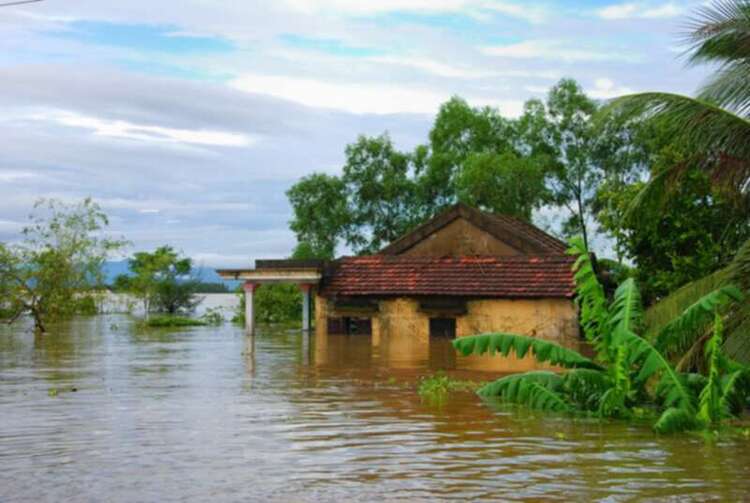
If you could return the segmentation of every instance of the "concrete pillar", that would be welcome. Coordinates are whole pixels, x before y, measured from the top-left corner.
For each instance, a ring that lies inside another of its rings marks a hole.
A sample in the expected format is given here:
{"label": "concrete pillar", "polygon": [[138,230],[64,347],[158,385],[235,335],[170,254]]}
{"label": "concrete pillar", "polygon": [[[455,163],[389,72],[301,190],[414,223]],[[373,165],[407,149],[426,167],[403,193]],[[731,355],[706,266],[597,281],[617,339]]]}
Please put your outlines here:
{"label": "concrete pillar", "polygon": [[243,284],[245,295],[245,324],[247,335],[254,335],[255,324],[253,306],[253,295],[254,291],[257,286],[256,284],[248,281]]}
{"label": "concrete pillar", "polygon": [[303,308],[302,319],[302,329],[305,331],[310,331],[311,327],[310,318],[311,320],[311,298],[312,284],[300,284],[299,286],[303,294],[303,303],[302,310]]}

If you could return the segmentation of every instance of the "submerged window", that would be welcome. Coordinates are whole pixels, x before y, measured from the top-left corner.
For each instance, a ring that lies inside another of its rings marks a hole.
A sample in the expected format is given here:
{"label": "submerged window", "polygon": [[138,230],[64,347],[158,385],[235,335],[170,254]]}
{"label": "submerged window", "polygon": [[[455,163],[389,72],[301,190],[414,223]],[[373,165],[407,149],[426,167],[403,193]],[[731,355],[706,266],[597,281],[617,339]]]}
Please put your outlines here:
{"label": "submerged window", "polygon": [[371,335],[372,331],[372,324],[370,318],[341,317],[339,318],[328,318],[328,333],[331,334],[356,335]]}

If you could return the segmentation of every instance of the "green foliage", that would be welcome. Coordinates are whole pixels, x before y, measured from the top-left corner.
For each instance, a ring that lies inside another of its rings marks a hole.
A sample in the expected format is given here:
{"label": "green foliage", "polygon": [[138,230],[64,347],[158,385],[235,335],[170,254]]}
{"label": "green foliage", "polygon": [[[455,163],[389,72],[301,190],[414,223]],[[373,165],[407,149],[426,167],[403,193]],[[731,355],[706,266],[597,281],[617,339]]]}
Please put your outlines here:
{"label": "green foliage", "polygon": [[479,389],[478,394],[483,397],[499,397],[509,402],[525,405],[536,409],[560,412],[569,412],[573,410],[572,406],[564,399],[561,393],[563,386],[563,378],[554,372],[544,371],[537,371],[521,374],[509,375],[486,385]]}
{"label": "green foliage", "polygon": [[203,315],[199,319],[209,325],[221,325],[224,321],[224,317],[221,308],[208,308]]}
{"label": "green foliage", "polygon": [[338,244],[346,244],[357,253],[372,253],[447,207],[462,202],[492,212],[508,214],[530,221],[533,211],[547,204],[557,205],[572,215],[566,228],[587,235],[586,222],[591,216],[592,196],[608,170],[635,166],[633,162],[611,162],[624,157],[618,153],[633,150],[626,147],[627,135],[620,130],[595,136],[592,118],[597,106],[573,80],[562,80],[552,89],[546,102],[529,101],[521,118],[506,119],[496,109],[471,107],[464,99],[454,97],[441,106],[429,135],[429,142],[408,153],[397,150],[386,133],[376,137],[361,136],[346,148],[346,160],[340,177],[316,173],[300,180],[286,193],[295,213],[290,225],[300,242],[309,243],[319,255],[331,259]]}
{"label": "green foliage", "polygon": [[294,284],[269,284],[262,285],[256,289],[253,296],[256,320],[265,323],[279,323],[300,320],[302,315],[302,296],[299,287]]}
{"label": "green foliage", "polygon": [[337,177],[317,173],[304,177],[291,188],[286,193],[294,212],[293,218],[290,222],[290,229],[296,233],[298,241],[303,242],[322,258],[333,258],[337,244],[349,227],[351,218],[348,212],[347,200],[345,183]]}
{"label": "green foliage", "polygon": [[[712,292],[687,309],[673,322],[668,324],[659,349],[640,334],[644,325],[640,293],[633,278],[626,279],[615,291],[612,301],[608,303],[594,273],[589,254],[580,238],[571,243],[571,252],[579,255],[575,264],[578,295],[585,337],[597,348],[598,355],[594,361],[584,357],[577,352],[537,338],[511,334],[487,334],[458,338],[452,344],[463,355],[501,354],[506,357],[513,352],[519,359],[529,354],[538,361],[567,369],[563,374],[547,371],[538,371],[504,377],[479,389],[480,396],[498,396],[508,401],[544,410],[562,412],[586,411],[602,417],[631,417],[647,406],[656,408],[663,413],[653,427],[662,434],[703,426],[715,426],[734,413],[750,389],[746,382],[747,369],[727,359],[722,352],[723,318],[719,308],[740,297],[737,289],[728,287]],[[703,322],[704,313],[710,313],[713,318],[713,335],[704,348],[709,367],[707,376],[681,373],[667,358],[673,344],[679,345],[682,331],[692,329],[694,324]]]}
{"label": "green foliage", "polygon": [[607,301],[603,288],[598,280],[591,258],[584,243],[581,238],[572,238],[570,242],[568,253],[578,257],[574,266],[577,296],[576,300],[580,309],[580,321],[586,339],[597,351],[600,358],[605,361],[610,361],[607,352],[610,345],[610,333],[605,328],[608,316]]}
{"label": "green foliage", "polygon": [[346,147],[346,159],[341,180],[345,184],[348,203],[347,211],[351,219],[350,224],[345,233],[347,243],[359,253],[372,253],[404,234],[415,222],[413,218],[415,183],[410,177],[411,164],[410,156],[396,150],[387,134],[372,138],[360,136],[356,142]]}
{"label": "green foliage", "polygon": [[690,349],[698,337],[703,334],[710,321],[714,319],[720,308],[730,303],[742,301],[743,296],[740,290],[733,286],[722,286],[698,299],[695,303],[689,306],[678,316],[668,323],[659,331],[656,341],[656,346],[662,351],[670,355],[681,354]]}
{"label": "green foliage", "polygon": [[635,276],[642,288],[646,302],[650,304],[683,285],[702,278],[727,265],[738,248],[750,235],[750,227],[745,210],[736,207],[726,193],[713,187],[709,178],[696,164],[671,145],[652,156],[650,163],[652,176],[656,176],[676,165],[684,165],[679,178],[679,185],[669,190],[663,188],[656,193],[669,195],[662,203],[655,205],[642,205],[635,211],[631,211],[631,204],[644,187],[643,181],[625,185],[617,183],[604,183],[597,194],[597,217],[603,231],[615,238],[619,258],[632,260],[636,266]]}
{"label": "green foliage", "polygon": [[[702,7],[692,21],[688,35],[690,62],[694,64],[710,63],[717,69],[695,98],[666,93],[650,92],[625,97],[614,101],[606,110],[626,117],[647,118],[661,127],[677,141],[689,147],[715,184],[732,190],[738,198],[748,202],[747,185],[750,181],[750,123],[747,118],[750,102],[750,87],[748,83],[747,42],[750,38],[749,8],[746,0],[720,0]],[[678,172],[682,166],[676,165],[671,171]]]}
{"label": "green foliage", "polygon": [[129,261],[129,266],[132,276],[121,276],[115,279],[115,288],[130,293],[141,300],[144,311],[147,315],[152,312],[161,312],[173,315],[182,312],[192,312],[201,299],[195,295],[198,283],[192,276],[192,262],[190,258],[183,257],[170,246],[163,246],[158,248],[153,252],[136,252]]}
{"label": "green foliage", "polygon": [[171,328],[197,326],[205,326],[209,323],[203,320],[171,315],[159,315],[157,316],[153,316],[146,320],[146,325],[155,328]]}
{"label": "green foliage", "polygon": [[109,222],[99,206],[90,199],[86,199],[80,203],[68,205],[52,200],[41,200],[36,203],[28,225],[22,231],[22,241],[14,245],[0,244],[0,294],[11,323],[26,313],[32,315],[37,332],[45,332],[47,324],[69,317],[77,313],[82,305],[74,299],[80,299],[102,282],[102,265],[109,255],[124,245],[123,241],[99,237],[100,233]]}
{"label": "green foliage", "polygon": [[440,405],[444,404],[450,393],[461,392],[472,392],[477,391],[479,384],[473,381],[459,380],[451,378],[441,373],[420,378],[417,390],[422,400],[432,405]]}
{"label": "green foliage", "polygon": [[458,200],[471,206],[498,213],[516,216],[530,222],[533,211],[549,200],[549,192],[546,186],[547,170],[546,165],[541,159],[533,157],[523,157],[512,151],[508,151],[500,154],[493,152],[482,152],[469,155],[456,178],[455,184]]}
{"label": "green foliage", "polygon": [[75,313],[80,315],[89,316],[93,316],[99,314],[99,309],[98,305],[97,300],[94,294],[84,294],[75,298]]}
{"label": "green foliage", "polygon": [[531,353],[537,361],[545,362],[567,368],[579,368],[600,369],[601,367],[579,353],[575,351],[538,338],[512,334],[494,333],[458,338],[452,342],[458,352],[465,356],[472,354],[480,355],[485,354],[493,355],[499,353],[506,357],[513,352],[519,358],[523,358],[526,354]]}
{"label": "green foliage", "polygon": [[716,312],[714,324],[714,333],[705,346],[705,351],[706,357],[709,363],[708,379],[704,387],[699,396],[699,406],[697,416],[697,420],[707,425],[714,425],[718,423],[725,417],[729,415],[729,411],[722,408],[722,397],[721,374],[722,360],[721,349],[723,334],[723,324],[721,316]]}

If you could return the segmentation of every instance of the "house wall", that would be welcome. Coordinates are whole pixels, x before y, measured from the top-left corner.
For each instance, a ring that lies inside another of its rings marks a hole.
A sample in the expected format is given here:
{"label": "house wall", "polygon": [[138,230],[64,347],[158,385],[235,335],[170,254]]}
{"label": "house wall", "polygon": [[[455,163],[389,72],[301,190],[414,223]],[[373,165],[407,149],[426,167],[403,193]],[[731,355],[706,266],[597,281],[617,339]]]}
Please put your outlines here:
{"label": "house wall", "polygon": [[445,227],[427,237],[401,254],[403,256],[429,256],[433,257],[486,255],[499,256],[519,255],[521,253],[509,245],[487,233],[464,219],[456,219]]}
{"label": "house wall", "polygon": [[[467,314],[456,317],[456,336],[460,337],[489,332],[508,332],[542,338],[572,348],[577,348],[579,344],[577,309],[570,299],[541,299],[527,300],[487,299],[467,302]],[[379,301],[379,311],[372,319],[372,346],[377,349],[381,358],[395,368],[421,367],[430,356],[429,316],[419,311],[419,301],[408,298],[399,298]],[[516,372],[550,367],[538,364],[530,356],[523,359],[472,355],[457,358],[458,368],[497,372]],[[327,318],[339,316],[325,299],[319,296],[316,303],[316,362],[325,363],[327,359]]]}

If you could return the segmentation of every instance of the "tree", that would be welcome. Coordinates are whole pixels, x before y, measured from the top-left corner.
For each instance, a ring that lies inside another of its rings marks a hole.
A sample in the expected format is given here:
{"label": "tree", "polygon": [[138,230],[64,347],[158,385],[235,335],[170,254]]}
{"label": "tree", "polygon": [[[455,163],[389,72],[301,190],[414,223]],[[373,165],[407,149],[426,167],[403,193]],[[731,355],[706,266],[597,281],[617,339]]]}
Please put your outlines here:
{"label": "tree", "polygon": [[[631,202],[643,188],[645,181],[627,185],[603,183],[597,193],[597,217],[603,230],[615,237],[622,257],[632,260],[636,265],[636,277],[642,286],[646,303],[650,304],[689,282],[700,279],[729,264],[735,252],[750,235],[750,225],[744,215],[736,211],[733,205],[722,192],[713,187],[706,174],[695,165],[691,170],[683,172],[681,185],[671,192],[671,197],[656,211],[647,211],[643,208],[635,213],[629,214]],[[669,151],[663,153],[661,162],[665,167],[655,166],[656,173],[681,160],[679,152]]]}
{"label": "tree", "polygon": [[[736,287],[728,286],[712,292],[682,313],[658,334],[654,341],[639,335],[644,325],[640,294],[635,281],[631,278],[622,283],[615,292],[612,302],[608,301],[594,271],[589,254],[581,239],[575,239],[570,251],[578,256],[575,274],[584,335],[595,351],[594,358],[588,358],[573,350],[539,338],[505,333],[487,334],[457,338],[453,344],[461,354],[513,354],[520,358],[530,355],[538,361],[567,369],[564,373],[537,371],[511,375],[484,386],[477,392],[484,397],[496,396],[505,400],[549,411],[594,413],[602,417],[631,417],[645,405],[657,406],[660,415],[653,428],[662,434],[700,427],[714,427],[739,412],[750,391],[746,381],[750,373],[750,369],[728,359],[722,352],[723,322],[719,309],[740,299],[742,295]],[[708,371],[704,374],[687,374],[676,370],[668,354],[685,342],[685,336],[693,333],[693,327],[713,320],[713,331],[705,350]]]}
{"label": "tree", "polygon": [[0,293],[6,304],[11,324],[24,314],[31,314],[36,330],[41,333],[46,332],[48,324],[72,316],[78,308],[78,302],[85,293],[101,283],[101,268],[107,257],[124,245],[123,241],[102,237],[101,232],[108,224],[107,216],[98,205],[88,198],[78,204],[65,204],[59,201],[42,199],[36,203],[28,225],[22,231],[22,240],[18,245],[0,244]]}
{"label": "tree", "polygon": [[550,162],[520,142],[516,122],[501,116],[497,110],[488,107],[474,108],[460,98],[454,97],[441,107],[429,136],[429,144],[419,146],[410,154],[396,149],[387,133],[374,137],[361,136],[346,148],[346,160],[340,177],[316,174],[303,178],[286,193],[295,213],[290,225],[300,242],[312,247],[316,256],[333,257],[337,244],[344,242],[357,253],[372,253],[450,205],[463,201],[490,211],[515,215],[528,220],[533,210],[549,201],[549,191],[545,188]]}
{"label": "tree", "polygon": [[129,266],[132,276],[126,277],[119,276],[114,282],[122,287],[141,300],[146,316],[152,312],[164,312],[172,314],[182,311],[191,312],[199,302],[195,295],[198,282],[191,277],[192,267],[192,260],[187,257],[183,257],[170,246],[161,246],[151,253],[147,252],[136,252],[129,261]]}
{"label": "tree", "polygon": [[441,106],[429,135],[429,146],[418,147],[414,154],[420,203],[424,206],[423,213],[426,218],[457,202],[458,198],[457,181],[467,160],[471,155],[487,153],[500,154],[513,150],[513,132],[512,121],[501,116],[497,110],[489,107],[473,108],[461,97],[453,97]]}
{"label": "tree", "polygon": [[551,189],[554,201],[568,210],[570,216],[563,226],[564,232],[569,235],[582,235],[585,245],[589,246],[589,235],[588,222],[591,216],[590,209],[596,189],[604,178],[605,172],[595,155],[597,138],[593,121],[593,117],[597,110],[597,104],[586,96],[579,84],[571,79],[563,79],[550,90],[545,104],[535,100],[527,104],[523,115],[519,121],[521,140],[533,152],[543,153],[551,163]]}
{"label": "tree", "polygon": [[488,152],[470,155],[466,160],[464,166],[456,180],[456,189],[458,200],[472,206],[488,211],[515,216],[527,221],[531,220],[533,210],[538,209],[550,196],[545,183],[547,170],[537,157],[522,157],[511,151],[500,154]]}
{"label": "tree", "polygon": [[294,212],[294,216],[290,223],[290,227],[295,233],[299,242],[303,242],[312,249],[317,256],[328,258],[333,258],[339,241],[344,239],[346,231],[349,227],[351,218],[349,214],[344,182],[337,177],[319,173],[315,173],[303,178],[287,191],[287,196]]}
{"label": "tree", "polygon": [[357,253],[372,253],[404,234],[415,223],[414,184],[410,177],[410,157],[396,150],[387,134],[372,138],[360,136],[357,142],[346,147],[346,162],[344,166],[341,180],[345,185],[348,198],[348,213],[352,217],[346,233],[347,242]]}

